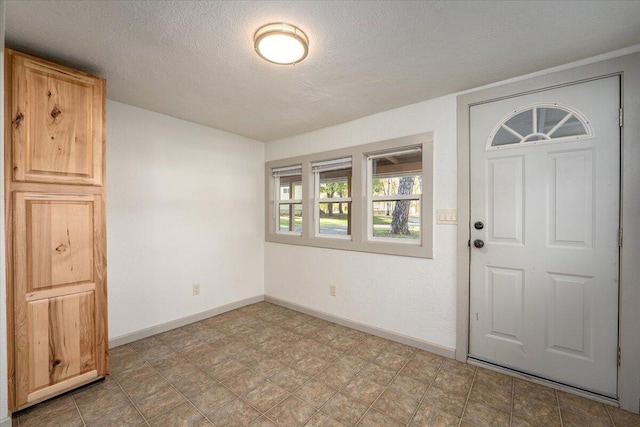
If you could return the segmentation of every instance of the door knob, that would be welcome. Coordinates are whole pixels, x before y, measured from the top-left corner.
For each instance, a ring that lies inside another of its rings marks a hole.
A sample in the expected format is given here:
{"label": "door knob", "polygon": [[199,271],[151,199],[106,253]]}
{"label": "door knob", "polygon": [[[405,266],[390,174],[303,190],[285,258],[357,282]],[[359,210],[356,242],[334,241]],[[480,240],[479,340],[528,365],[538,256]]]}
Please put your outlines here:
{"label": "door knob", "polygon": [[474,223],[474,228],[478,230],[480,230],[484,228],[484,225],[482,221],[478,221]]}
{"label": "door knob", "polygon": [[474,246],[477,248],[481,248],[485,245],[484,244],[483,240],[477,239],[475,240],[474,241]]}

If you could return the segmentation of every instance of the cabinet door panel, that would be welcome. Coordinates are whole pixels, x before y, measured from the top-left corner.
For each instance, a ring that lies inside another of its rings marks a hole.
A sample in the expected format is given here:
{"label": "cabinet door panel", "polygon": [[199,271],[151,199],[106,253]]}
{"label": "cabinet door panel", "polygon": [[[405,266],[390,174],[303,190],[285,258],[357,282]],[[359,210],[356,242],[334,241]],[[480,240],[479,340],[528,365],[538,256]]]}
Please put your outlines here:
{"label": "cabinet door panel", "polygon": [[92,202],[59,202],[53,203],[46,201],[33,201],[27,204],[27,214],[30,224],[28,230],[29,257],[28,261],[29,271],[33,278],[28,291],[53,286],[93,280],[93,233]]}
{"label": "cabinet door panel", "polygon": [[15,181],[62,183],[102,185],[103,104],[104,80],[37,60],[13,52],[12,65],[12,111],[13,169]]}
{"label": "cabinet door panel", "polygon": [[13,199],[14,240],[13,245],[14,260],[13,267],[14,287],[16,391],[16,406],[22,407],[103,375],[106,367],[105,353],[106,305],[104,289],[104,249],[102,196],[89,194],[56,194],[16,192]]}
{"label": "cabinet door panel", "polygon": [[96,364],[94,322],[94,292],[85,292],[65,296],[28,302],[28,315],[30,354],[30,375],[29,394],[36,392],[53,385],[88,372],[96,370]]}

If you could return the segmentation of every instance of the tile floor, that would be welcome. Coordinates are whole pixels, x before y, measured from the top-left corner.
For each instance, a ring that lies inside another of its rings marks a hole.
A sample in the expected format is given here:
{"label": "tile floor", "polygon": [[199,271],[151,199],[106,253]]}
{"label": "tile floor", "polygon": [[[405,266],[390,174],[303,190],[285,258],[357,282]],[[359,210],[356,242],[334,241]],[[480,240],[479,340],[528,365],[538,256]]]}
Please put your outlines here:
{"label": "tile floor", "polygon": [[445,358],[263,302],[116,348],[111,351],[111,377],[18,413],[13,426],[212,426],[412,426],[640,426],[640,416],[579,397]]}

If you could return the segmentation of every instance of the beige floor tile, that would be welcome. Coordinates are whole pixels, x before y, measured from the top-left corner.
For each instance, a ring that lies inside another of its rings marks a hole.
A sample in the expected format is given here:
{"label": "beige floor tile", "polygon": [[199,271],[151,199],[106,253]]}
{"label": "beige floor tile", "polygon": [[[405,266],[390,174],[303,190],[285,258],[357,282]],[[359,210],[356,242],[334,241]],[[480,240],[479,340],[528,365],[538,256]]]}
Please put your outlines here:
{"label": "beige floor tile", "polygon": [[396,374],[394,371],[380,366],[373,363],[371,363],[359,371],[357,375],[384,386],[386,386],[389,384]]}
{"label": "beige floor tile", "polygon": [[445,371],[441,370],[437,375],[437,376],[432,384],[432,386],[439,388],[447,392],[465,396],[467,395],[472,384],[472,378],[460,376],[449,371]]}
{"label": "beige floor tile", "polygon": [[429,387],[429,383],[416,379],[413,377],[406,376],[401,373],[395,377],[389,385],[388,387],[394,390],[402,392],[406,394],[414,396],[420,400],[427,389]]}
{"label": "beige floor tile", "polygon": [[83,418],[87,426],[153,425],[174,426],[224,426],[249,425],[269,427],[298,426],[344,427],[358,423],[362,426],[453,426],[468,427],[510,425],[514,427],[579,426],[633,427],[640,427],[640,416],[579,397],[482,368],[472,366],[267,303],[258,303],[113,349],[111,353],[112,377],[16,414],[14,426],[81,426]]}
{"label": "beige floor tile", "polygon": [[[113,376],[107,376],[106,378],[80,388],[76,390],[72,393],[74,399],[79,405],[85,402],[103,398],[115,393],[123,393],[120,386]],[[65,396],[61,397],[56,399],[56,400],[65,398]]]}
{"label": "beige floor tile", "polygon": [[305,427],[344,427],[343,425],[332,418],[318,411],[305,425]]}
{"label": "beige floor tile", "polygon": [[418,358],[413,358],[404,366],[400,372],[400,374],[409,377],[414,378],[427,383],[431,383],[435,378],[438,371],[438,365],[429,362]]}
{"label": "beige floor tile", "polygon": [[511,412],[512,402],[512,396],[513,396],[511,388],[505,388],[488,385],[480,382],[474,381],[471,391],[469,395],[469,400],[480,402],[499,410],[507,412]]}
{"label": "beige floor tile", "polygon": [[208,416],[214,412],[237,398],[235,394],[222,385],[215,385],[205,390],[201,393],[190,399],[191,403],[201,412],[206,416]]}
{"label": "beige floor tile", "polygon": [[286,398],[289,394],[287,391],[270,382],[263,382],[256,387],[255,389],[244,395],[243,399],[248,403],[260,411],[264,413],[277,404]]}
{"label": "beige floor tile", "polygon": [[363,377],[355,377],[344,389],[342,392],[350,398],[358,400],[368,405],[372,404],[384,390],[384,386],[378,384],[368,380]]}
{"label": "beige floor tile", "polygon": [[369,409],[357,424],[360,427],[400,427],[406,424],[401,423],[394,419],[375,410]]}
{"label": "beige floor tile", "polygon": [[475,374],[476,368],[475,366],[460,362],[456,360],[447,358],[446,357],[440,367],[441,371],[444,371],[468,378],[473,378]]}
{"label": "beige floor tile", "polygon": [[460,422],[460,418],[447,412],[444,412],[434,407],[424,403],[422,403],[419,407],[415,415],[410,424],[413,427],[457,427]]}
{"label": "beige floor tile", "polygon": [[266,415],[271,419],[276,422],[278,426],[285,427],[295,427],[302,426],[316,411],[316,409],[294,396],[290,396],[267,412]]}
{"label": "beige floor tile", "polygon": [[189,399],[199,394],[209,388],[218,384],[218,381],[208,375],[203,370],[180,377],[178,380],[173,380],[172,383],[176,389],[186,396]]}
{"label": "beige floor tile", "polygon": [[110,350],[109,358],[110,360],[110,369],[113,374],[117,374],[136,367],[146,364],[146,362],[134,349],[127,345],[124,345]]}
{"label": "beige floor tile", "polygon": [[80,400],[76,399],[77,406],[85,420],[90,419],[98,419],[103,414],[119,410],[121,408],[131,405],[130,399],[118,388],[113,390],[109,393],[101,396],[87,397]]}
{"label": "beige floor tile", "polygon": [[147,362],[144,363],[123,372],[118,372],[113,375],[118,381],[122,385],[126,385],[136,383],[142,379],[149,376],[157,375],[158,371],[151,365]]}
{"label": "beige floor tile", "polygon": [[358,401],[349,398],[343,394],[337,394],[329,400],[321,409],[322,412],[334,419],[347,426],[352,426],[356,424],[368,408],[368,406]]}
{"label": "beige floor tile", "polygon": [[513,403],[513,415],[532,423],[542,426],[555,426],[560,425],[559,411],[557,405],[549,405],[538,400],[525,398],[515,395]]}
{"label": "beige floor tile", "polygon": [[314,377],[315,380],[320,381],[324,383],[330,387],[336,389],[340,389],[350,382],[351,379],[355,376],[356,372],[348,367],[344,367],[336,365],[332,365],[323,371],[318,374]]}
{"label": "beige floor tile", "polygon": [[164,427],[168,426],[183,427],[191,427],[212,426],[188,401],[148,421],[151,427]]}
{"label": "beige floor tile", "polygon": [[387,388],[371,407],[382,413],[405,424],[409,422],[419,404],[419,398],[418,398]]}
{"label": "beige floor tile", "polygon": [[405,365],[409,360],[409,356],[402,356],[387,350],[383,350],[373,361],[373,363],[386,368],[394,371],[398,371],[405,366]]}
{"label": "beige floor tile", "polygon": [[141,398],[135,401],[135,404],[139,410],[146,419],[150,419],[171,409],[187,401],[182,395],[172,387],[167,387],[147,396]]}
{"label": "beige floor tile", "polygon": [[354,355],[344,354],[335,362],[335,365],[343,368],[348,369],[355,373],[359,371],[370,363],[365,359],[358,357]]}
{"label": "beige floor tile", "polygon": [[209,374],[218,380],[222,381],[235,375],[246,369],[246,366],[234,360],[226,360],[204,370]]}
{"label": "beige floor tile", "polygon": [[152,375],[137,379],[137,381],[119,381],[126,394],[135,402],[142,398],[158,392],[161,390],[171,387],[169,382],[162,377],[159,373],[156,372]]}
{"label": "beige floor tile", "polygon": [[348,353],[362,358],[366,360],[372,360],[378,356],[383,350],[380,346],[370,344],[361,342],[354,347],[348,351]]}
{"label": "beige floor tile", "polygon": [[311,354],[307,354],[292,366],[295,369],[307,375],[312,376],[317,374],[328,366],[327,362]]}
{"label": "beige floor tile", "polygon": [[558,403],[555,390],[544,386],[527,381],[516,378],[514,380],[514,396],[538,400],[549,405],[557,405]]}
{"label": "beige floor tile", "polygon": [[327,345],[323,345],[318,348],[312,352],[314,356],[323,360],[329,363],[333,363],[342,356],[344,352],[336,349]]}
{"label": "beige floor tile", "polygon": [[355,339],[345,336],[338,336],[329,342],[328,345],[337,350],[341,352],[345,352],[357,345],[359,341]]}
{"label": "beige floor tile", "polygon": [[53,420],[61,419],[68,420],[73,424],[77,425],[75,418],[80,419],[80,425],[83,425],[73,399],[71,396],[63,396],[63,397],[38,404],[24,411],[20,412],[18,417],[21,426],[31,427],[41,425],[48,422],[52,425]]}
{"label": "beige floor tile", "polygon": [[250,424],[251,427],[279,427],[275,423],[270,420],[265,416],[262,416]]}
{"label": "beige floor tile", "polygon": [[304,374],[290,367],[287,367],[274,376],[270,378],[270,381],[276,384],[287,391],[292,392],[303,384],[310,379],[310,376]]}
{"label": "beige floor tile", "polygon": [[512,391],[513,385],[513,377],[504,374],[479,367],[476,372],[476,375],[474,381],[482,383],[492,387],[499,388],[507,390]]}
{"label": "beige floor tile", "polygon": [[242,426],[246,426],[260,417],[260,412],[250,406],[250,405],[239,399],[238,398],[225,406],[215,411],[208,418],[217,426],[231,427]]}
{"label": "beige floor tile", "polygon": [[609,427],[613,426],[611,420],[606,420],[601,417],[592,418],[589,414],[585,412],[581,413],[577,413],[562,409],[561,411],[562,427],[580,427],[584,426],[595,427]]}
{"label": "beige floor tile", "polygon": [[417,350],[413,357],[413,359],[419,360],[430,364],[436,366],[434,367],[439,367],[443,361],[444,357],[437,355],[433,353],[421,350]]}
{"label": "beige floor tile", "polygon": [[158,343],[156,346],[149,348],[138,350],[138,352],[145,360],[149,361],[162,360],[177,354],[172,348],[167,345],[163,343]]}
{"label": "beige floor tile", "polygon": [[267,380],[266,376],[247,369],[239,373],[234,376],[223,381],[224,385],[237,395],[241,396],[249,392],[254,389],[259,385]]}
{"label": "beige floor tile", "polygon": [[604,404],[599,402],[594,401],[572,394],[560,391],[558,391],[557,394],[559,403],[561,410],[567,410],[579,414],[583,413],[588,415],[593,419],[603,423],[609,422],[610,418]]}
{"label": "beige floor tile", "polygon": [[629,412],[615,407],[607,406],[607,409],[612,419],[617,427],[640,427],[640,415]]}
{"label": "beige floor tile", "polygon": [[325,404],[336,392],[336,391],[325,384],[319,381],[312,379],[303,385],[294,392],[296,396],[315,407],[318,408]]}
{"label": "beige floor tile", "polygon": [[499,411],[482,403],[470,401],[467,405],[464,412],[463,419],[468,422],[476,425],[480,427],[508,427],[510,423],[510,414],[507,412]]}
{"label": "beige floor tile", "polygon": [[91,409],[87,411],[81,409],[82,416],[87,426],[98,427],[110,427],[115,425],[122,426],[138,426],[144,422],[143,418],[127,398],[116,405],[112,406],[107,405],[101,406],[100,410]]}
{"label": "beige floor tile", "polygon": [[453,415],[459,418],[462,416],[463,410],[467,400],[467,396],[451,393],[440,389],[436,387],[430,387],[425,394],[423,400],[424,405]]}

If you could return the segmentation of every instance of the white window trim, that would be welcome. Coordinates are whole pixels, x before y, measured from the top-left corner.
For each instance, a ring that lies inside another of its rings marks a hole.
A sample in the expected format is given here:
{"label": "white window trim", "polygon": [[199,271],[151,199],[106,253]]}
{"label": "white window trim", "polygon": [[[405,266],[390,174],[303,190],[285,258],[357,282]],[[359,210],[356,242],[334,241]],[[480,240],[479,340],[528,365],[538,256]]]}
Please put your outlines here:
{"label": "white window trim", "polygon": [[[434,221],[433,208],[433,132],[424,133],[334,150],[267,162],[265,166],[266,178],[265,186],[267,199],[265,240],[269,242],[394,255],[425,258],[432,258]],[[369,238],[370,225],[368,204],[372,204],[373,200],[367,185],[371,180],[367,175],[367,162],[377,156],[388,156],[390,152],[401,155],[407,147],[409,152],[414,152],[417,146],[422,152],[422,195],[400,195],[390,196],[390,200],[419,200],[421,213],[421,239]],[[336,164],[348,157],[352,158],[351,198],[342,198],[322,199],[321,203],[335,203],[351,201],[351,236],[318,234],[317,227],[319,222],[316,217],[319,183],[311,166]],[[272,210],[277,202],[274,198],[273,187],[276,183],[271,171],[278,168],[302,164],[302,192],[303,228],[302,233],[276,232],[276,221],[271,220]]]}

